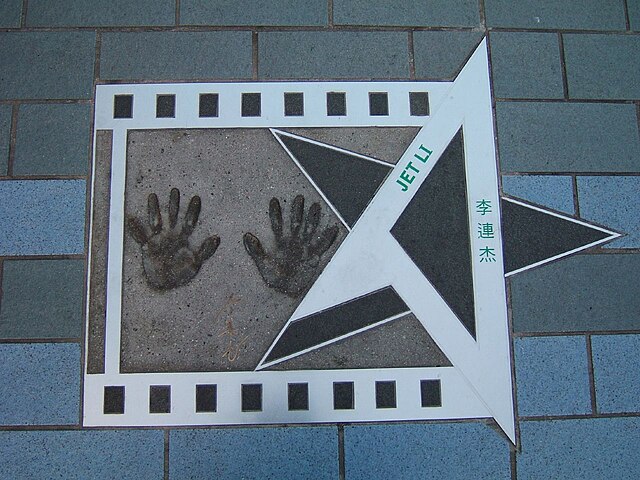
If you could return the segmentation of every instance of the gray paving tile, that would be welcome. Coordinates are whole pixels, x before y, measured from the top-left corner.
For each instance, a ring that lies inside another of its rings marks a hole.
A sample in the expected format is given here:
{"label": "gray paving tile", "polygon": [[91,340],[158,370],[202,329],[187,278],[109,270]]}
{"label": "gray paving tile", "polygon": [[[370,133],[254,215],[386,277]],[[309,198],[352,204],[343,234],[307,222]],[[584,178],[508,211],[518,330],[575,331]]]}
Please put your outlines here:
{"label": "gray paving tile", "polygon": [[323,0],[280,0],[268,2],[257,2],[250,0],[218,0],[214,2],[203,0],[181,0],[180,5],[180,23],[188,25],[238,25],[283,26],[328,25],[328,9],[327,2]]}
{"label": "gray paving tile", "polygon": [[29,0],[26,22],[27,26],[61,27],[66,26],[158,26],[175,24],[175,0],[139,0],[135,2],[124,0],[112,0],[108,2],[97,0]]}
{"label": "gray paving tile", "polygon": [[482,34],[478,32],[434,31],[419,31],[413,33],[414,41],[414,56],[416,77],[432,79],[451,79],[456,75],[482,38]]}
{"label": "gray paving tile", "polygon": [[189,430],[185,429],[170,431],[170,478],[209,478],[212,472],[216,472],[216,478],[271,479],[301,478],[328,479],[338,478],[338,435],[335,427],[309,427],[305,428],[256,428],[213,430]]}
{"label": "gray paving tile", "polygon": [[9,152],[12,109],[11,105],[0,105],[0,175],[7,175],[7,169]]}
{"label": "gray paving tile", "polygon": [[115,32],[103,34],[102,39],[100,69],[100,78],[107,80],[123,79],[134,80],[168,80],[250,78],[252,71],[251,32],[222,31],[224,32]]}
{"label": "gray paving tile", "polygon": [[511,277],[513,324],[515,332],[560,332],[640,329],[640,286],[637,280],[637,273],[640,269],[640,255],[628,254],[603,255],[578,255],[535,269],[521,273]]}
{"label": "gray paving tile", "polygon": [[333,4],[334,24],[339,25],[380,25],[421,26],[443,26],[447,27],[462,26],[479,26],[480,21],[478,4],[476,0],[428,0],[421,2],[406,0],[391,2],[383,0],[335,0]]}
{"label": "gray paving tile", "polygon": [[13,168],[14,175],[48,174],[53,175],[83,175],[87,173],[90,135],[90,121],[91,109],[89,105],[71,104],[56,105],[51,103],[44,105],[21,105],[19,109],[16,150]]}
{"label": "gray paving tile", "polygon": [[640,441],[640,418],[599,418],[589,419],[521,422],[520,427],[522,449],[517,458],[518,480],[524,480],[556,478],[566,480],[582,480],[587,478],[634,479],[640,477],[640,463],[637,456],[637,446]]}
{"label": "gray paving tile", "polygon": [[[0,425],[56,425],[79,424],[79,414],[81,363],[81,350],[79,344],[0,344],[0,381],[3,386],[3,392],[0,398]],[[12,458],[0,454],[1,459]]]}
{"label": "gray paving tile", "polygon": [[37,338],[80,338],[82,328],[83,289],[84,281],[84,260],[5,260],[3,269],[2,286],[3,296],[0,305],[0,338],[20,339]]}
{"label": "gray paving tile", "polygon": [[640,141],[638,133],[635,105],[617,104],[554,103],[521,102],[498,102],[496,106],[498,137],[502,173],[511,172],[637,172],[640,155]]}
{"label": "gray paving tile", "polygon": [[95,33],[87,31],[79,32],[8,32],[0,33],[0,64],[3,70],[0,79],[0,98],[20,99],[31,98],[51,98],[58,99],[81,98],[90,98],[92,93],[95,50]]}
{"label": "gray paving tile", "polygon": [[570,214],[574,213],[573,191],[572,180],[570,176],[546,175],[502,175],[502,189],[505,194],[515,197]]}
{"label": "gray paving tile", "polygon": [[482,422],[467,423],[349,426],[345,427],[344,441],[346,479],[398,478],[487,479],[510,479],[509,450],[508,443],[496,432]]}
{"label": "gray paving tile", "polygon": [[638,31],[640,30],[640,2],[635,1],[631,0],[628,0],[627,3],[629,17],[631,30]]}
{"label": "gray paving tile", "polygon": [[640,248],[640,202],[640,176],[592,176],[590,177],[578,177],[577,181],[580,210],[581,217],[594,221],[617,230],[626,235],[612,242],[604,248]]}
{"label": "gray paving tile", "polygon": [[311,78],[408,78],[409,72],[407,35],[403,32],[269,32],[259,34],[259,77],[266,79]]}
{"label": "gray paving tile", "polygon": [[20,25],[23,0],[4,0],[0,5],[0,28],[4,28],[19,27]]}
{"label": "gray paving tile", "polygon": [[591,406],[588,369],[588,360],[585,336],[551,336],[549,337],[535,337],[515,338],[514,343],[514,352],[516,373],[518,413],[522,416],[563,415],[591,413]]}
{"label": "gray paving tile", "polygon": [[557,34],[553,33],[501,32],[493,32],[490,37],[493,82],[495,96],[505,98],[564,98],[559,44]]}
{"label": "gray paving tile", "polygon": [[85,180],[42,180],[12,181],[6,180],[0,182],[0,223],[3,227],[0,231],[0,255],[35,255],[80,254],[84,252],[85,206],[86,184]]}
{"label": "gray paving tile", "polygon": [[488,26],[497,27],[561,29],[616,30],[625,30],[624,0],[567,0],[560,2],[553,0],[522,0],[515,2],[508,0],[485,0],[485,11]]}
{"label": "gray paving tile", "polygon": [[589,35],[571,34],[564,34],[565,63],[566,63],[569,97],[574,98],[599,99],[640,99],[640,82],[638,82],[638,73],[640,69],[640,36],[634,35],[611,35],[593,34]]}
{"label": "gray paving tile", "polygon": [[88,431],[44,431],[0,432],[0,470],[5,478],[26,478],[105,479],[109,478],[130,479],[157,479],[163,477],[164,433],[160,430],[115,430]]}
{"label": "gray paving tile", "polygon": [[635,412],[640,412],[640,398],[637,394],[640,390],[640,377],[638,373],[640,369],[640,335],[597,335],[592,337],[592,348],[597,405],[598,411],[602,413]]}

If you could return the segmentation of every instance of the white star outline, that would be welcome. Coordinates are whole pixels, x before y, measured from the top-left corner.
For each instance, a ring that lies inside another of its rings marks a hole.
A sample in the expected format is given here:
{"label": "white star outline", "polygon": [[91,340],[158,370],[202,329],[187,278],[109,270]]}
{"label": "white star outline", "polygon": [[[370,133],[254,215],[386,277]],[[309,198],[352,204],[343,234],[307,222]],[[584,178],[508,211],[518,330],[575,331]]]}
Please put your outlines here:
{"label": "white star outline", "polygon": [[[431,106],[431,111],[422,128],[385,181],[262,359],[256,370],[262,370],[293,356],[266,363],[266,357],[289,325],[297,320],[388,286],[393,287],[451,362],[456,372],[464,381],[457,384],[468,387],[466,392],[459,391],[460,398],[469,398],[469,393],[478,399],[475,417],[493,417],[509,439],[515,443],[515,426],[511,358],[504,271],[501,254],[494,263],[480,263],[476,253],[482,246],[474,234],[478,220],[474,215],[476,199],[486,199],[493,203],[498,220],[500,203],[497,179],[497,167],[486,39],[483,39],[439,103]],[[391,234],[390,231],[460,128],[463,128],[474,293],[475,301],[476,339],[472,337],[439,294]],[[410,160],[422,168],[407,191],[403,191],[396,181]],[[426,164],[415,161],[414,154],[422,154],[421,145],[433,152]],[[502,252],[500,224],[496,221],[495,252]],[[452,411],[449,418],[460,418]],[[443,392],[443,408],[446,399]]]}

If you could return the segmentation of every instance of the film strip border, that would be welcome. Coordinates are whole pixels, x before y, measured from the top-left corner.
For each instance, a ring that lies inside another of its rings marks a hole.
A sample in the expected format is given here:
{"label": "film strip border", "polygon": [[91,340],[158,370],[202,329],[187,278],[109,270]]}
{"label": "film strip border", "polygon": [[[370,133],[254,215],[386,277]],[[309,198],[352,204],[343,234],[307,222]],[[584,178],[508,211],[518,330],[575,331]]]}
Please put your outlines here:
{"label": "film strip border", "polygon": [[323,423],[490,417],[489,413],[454,367],[433,367],[375,370],[252,372],[158,374],[90,375],[85,378],[84,426],[96,426],[213,425]]}
{"label": "film strip border", "polygon": [[256,127],[385,126],[424,126],[433,110],[444,98],[452,83],[423,82],[289,82],[285,83],[214,83],[180,84],[104,85],[96,86],[96,129]]}

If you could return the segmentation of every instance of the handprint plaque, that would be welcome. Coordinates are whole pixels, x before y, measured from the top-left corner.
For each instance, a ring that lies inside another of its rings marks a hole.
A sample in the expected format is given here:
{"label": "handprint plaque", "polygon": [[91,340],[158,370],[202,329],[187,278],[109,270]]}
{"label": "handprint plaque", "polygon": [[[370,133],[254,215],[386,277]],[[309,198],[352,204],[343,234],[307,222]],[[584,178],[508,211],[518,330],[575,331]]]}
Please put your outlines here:
{"label": "handprint plaque", "polygon": [[178,224],[180,193],[177,188],[173,188],[170,193],[169,208],[169,224],[164,226],[157,195],[152,192],[148,197],[148,225],[144,225],[142,221],[136,217],[130,215],[127,220],[127,225],[129,232],[136,242],[141,245],[144,271],[147,281],[152,288],[159,290],[168,290],[182,286],[190,282],[198,273],[203,263],[214,254],[220,243],[220,238],[216,235],[210,236],[195,250],[190,244],[189,239],[197,223],[201,208],[201,200],[199,196],[192,197],[182,223]]}
{"label": "handprint plaque", "polygon": [[284,234],[282,210],[279,200],[275,197],[271,199],[269,206],[269,215],[271,222],[271,226],[275,239],[275,248],[270,253],[266,252],[260,240],[251,233],[246,233],[243,238],[244,246],[254,261],[262,277],[266,283],[277,291],[291,296],[296,297],[306,289],[314,278],[319,264],[320,258],[334,242],[338,233],[338,226],[334,225],[318,231],[319,224],[321,219],[321,208],[319,203],[313,203],[304,216],[304,199],[303,195],[297,195],[293,201],[290,219],[290,226],[288,234]]}

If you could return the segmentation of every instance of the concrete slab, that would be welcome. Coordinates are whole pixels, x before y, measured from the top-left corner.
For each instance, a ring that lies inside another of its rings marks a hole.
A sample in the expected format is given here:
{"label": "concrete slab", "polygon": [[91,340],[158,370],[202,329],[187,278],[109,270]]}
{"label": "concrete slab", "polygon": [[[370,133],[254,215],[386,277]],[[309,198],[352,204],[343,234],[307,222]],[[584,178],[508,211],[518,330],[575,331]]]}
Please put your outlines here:
{"label": "concrete slab", "polygon": [[[141,248],[128,233],[125,237],[124,284],[122,318],[122,370],[126,372],[253,370],[301,299],[273,291],[263,280],[243,245],[243,235],[249,231],[262,241],[269,252],[273,247],[273,237],[268,212],[271,198],[279,198],[287,224],[294,195],[303,194],[307,208],[314,202],[321,204],[322,220],[318,231],[339,222],[325,202],[287,155],[270,132],[264,129],[215,129],[211,130],[182,130],[130,131],[127,156],[126,214],[142,219],[146,218],[147,195],[155,192],[161,200],[161,211],[167,223],[165,207],[171,188],[179,188],[183,207],[177,217],[182,218],[185,206],[194,195],[201,196],[201,216],[189,242],[196,248],[208,237],[215,234],[221,238],[220,246],[213,256],[204,262],[198,275],[186,286],[164,291],[152,288],[145,277]],[[346,229],[340,225],[338,238],[321,259],[316,275],[322,270],[346,233]],[[241,165],[229,162],[231,158],[243,159]]]}

